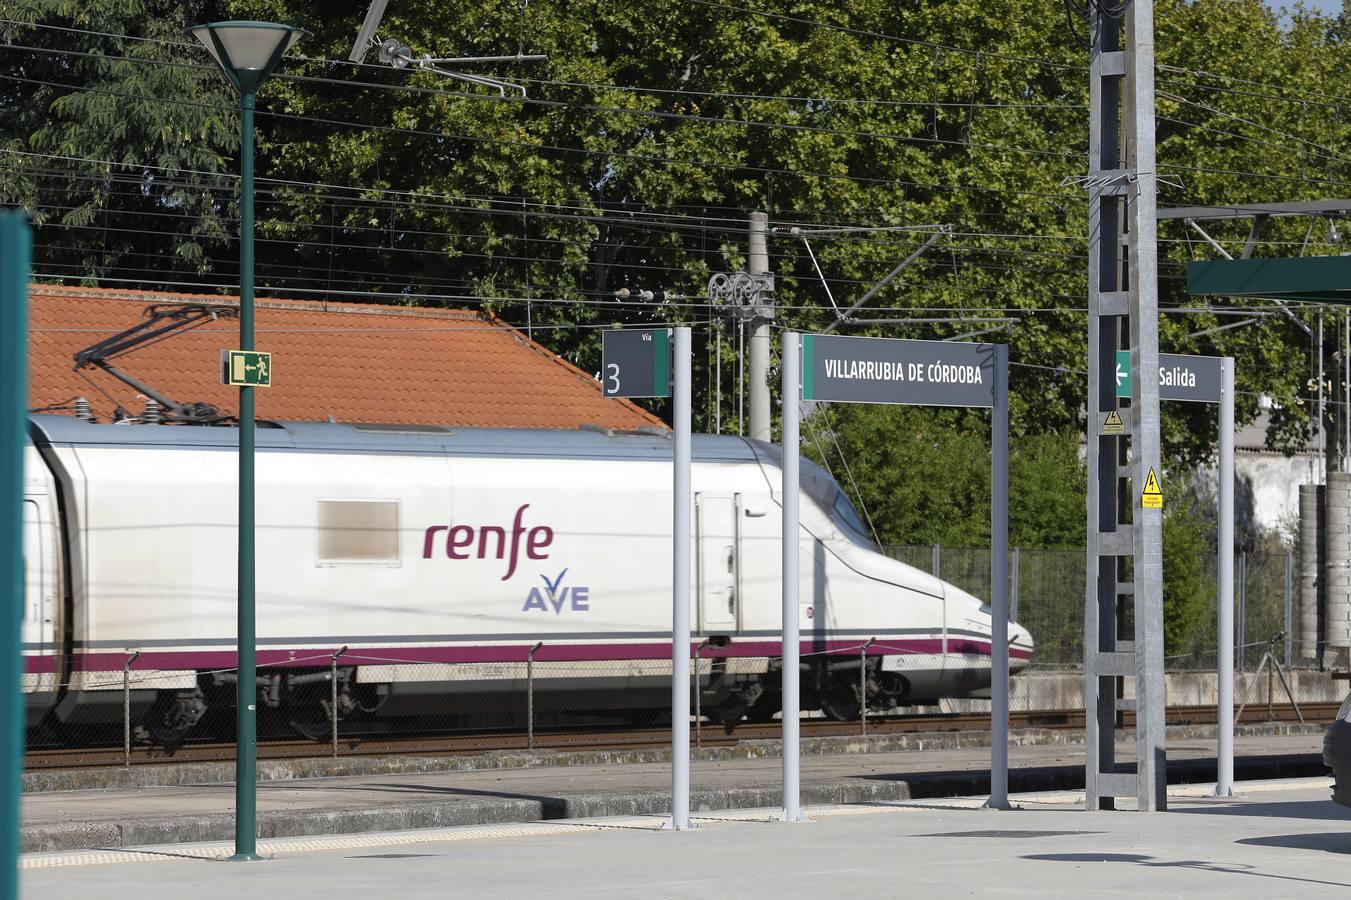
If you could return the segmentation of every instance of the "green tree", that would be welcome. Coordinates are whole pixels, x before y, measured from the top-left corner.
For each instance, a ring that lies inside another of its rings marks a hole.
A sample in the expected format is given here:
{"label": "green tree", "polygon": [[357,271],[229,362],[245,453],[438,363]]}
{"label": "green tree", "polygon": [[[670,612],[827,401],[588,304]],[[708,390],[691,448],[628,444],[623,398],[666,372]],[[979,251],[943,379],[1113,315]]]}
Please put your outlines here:
{"label": "green tree", "polygon": [[15,0],[6,7],[5,41],[10,45],[0,59],[0,104],[6,111],[0,129],[0,203],[21,205],[34,212],[37,272],[94,284],[105,278],[157,287],[178,281],[192,281],[233,252],[229,238],[235,230],[231,188],[238,142],[233,93],[209,64],[168,63],[164,41],[180,42],[189,15],[211,15],[211,7],[168,0]]}
{"label": "green tree", "polygon": [[[431,73],[343,64],[357,27],[358,12],[310,0],[222,0],[216,8],[169,0],[16,0],[2,69],[7,117],[0,133],[0,199],[30,205],[40,220],[38,270],[118,285],[231,278],[236,134],[233,96],[200,50],[179,43],[181,26],[214,16],[285,20],[314,30],[259,97],[259,277],[264,289],[310,297],[353,296],[396,303],[480,304],[514,323],[548,326],[534,335],[587,369],[599,361],[594,324],[691,320],[705,332],[713,312],[699,301],[709,274],[741,266],[746,214],[763,207],[778,224],[952,225],[953,232],[875,297],[865,313],[911,323],[852,326],[851,333],[934,338],[985,330],[972,320],[1012,316],[1000,339],[1012,346],[1015,439],[1083,428],[1086,216],[1083,192],[1065,181],[1085,172],[1087,53],[1058,0],[950,0],[764,3],[758,12],[712,0],[677,4],[638,0],[490,4],[412,0],[391,4],[381,29],[423,54],[548,53],[547,63],[497,66],[494,73],[525,86],[529,97],[506,96]],[[1285,28],[1260,0],[1162,0],[1157,6],[1159,171],[1182,181],[1161,191],[1164,205],[1298,199],[1337,193],[1348,178],[1341,94],[1348,66],[1345,20],[1301,13]],[[1161,230],[1162,350],[1236,356],[1241,420],[1254,416],[1259,393],[1277,400],[1272,446],[1292,446],[1312,428],[1307,401],[1308,335],[1288,316],[1263,308],[1245,328],[1212,331],[1239,320],[1185,295],[1181,264],[1211,252],[1176,223]],[[838,233],[813,239],[814,264],[800,236],[778,236],[771,244],[782,326],[817,330],[919,245],[923,233]],[[1190,462],[1209,455],[1214,409],[1194,405],[1165,410],[1165,453]],[[1335,252],[1324,231],[1296,221],[1271,223],[1262,251]],[[675,290],[694,299],[662,306],[615,301],[619,287]],[[696,427],[711,428],[715,377],[697,377]],[[739,362],[725,331],[721,383],[731,384]],[[1237,248],[1247,231],[1220,223],[1214,233]],[[724,391],[723,421],[736,406]]]}
{"label": "green tree", "polygon": [[1191,654],[1207,660],[1214,645],[1216,583],[1210,573],[1214,568],[1208,563],[1216,557],[1213,516],[1203,512],[1196,497],[1189,492],[1180,492],[1178,497],[1167,497],[1163,531],[1163,598],[1165,655]]}
{"label": "green tree", "polygon": [[[958,547],[989,546],[991,468],[988,415],[902,406],[871,407],[841,404],[817,412],[804,428],[805,452],[831,469],[844,488],[872,518],[882,544],[939,544]],[[1084,468],[1079,458],[1077,436],[1067,432],[1024,436],[1010,447],[1010,543],[1027,548],[1069,548],[1082,546],[1085,517]]]}

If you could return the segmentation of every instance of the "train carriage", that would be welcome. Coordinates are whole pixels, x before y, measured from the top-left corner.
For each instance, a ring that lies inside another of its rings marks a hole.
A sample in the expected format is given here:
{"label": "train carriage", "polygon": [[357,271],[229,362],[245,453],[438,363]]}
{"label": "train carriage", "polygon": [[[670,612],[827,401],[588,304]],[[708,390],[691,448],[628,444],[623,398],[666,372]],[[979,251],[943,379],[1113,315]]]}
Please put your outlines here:
{"label": "train carriage", "polygon": [[[669,704],[672,440],[662,432],[508,430],[290,422],[259,428],[257,443],[257,603],[259,703],[302,731],[328,728],[331,656],[339,650],[339,716],[393,729],[435,716],[477,717],[519,709],[526,657],[537,662],[535,690],[541,709],[603,711],[639,718]],[[134,654],[133,718],[152,739],[175,742],[235,702],[237,434],[234,428],[97,424],[66,416],[32,416],[25,485],[27,600],[24,647],[30,720],[72,725],[122,722],[122,671]],[[803,459],[800,538],[804,705],[843,719],[859,714],[860,664],[868,666],[865,703],[877,708],[980,693],[990,684],[990,610],[969,594],[878,552],[841,489],[825,471]],[[737,436],[696,436],[693,442],[695,502],[691,618],[703,660],[703,708],[726,720],[774,713],[780,626],[780,450]],[[1025,630],[1010,625],[1012,669],[1029,662],[1033,643]],[[856,648],[872,639],[863,664]]]}

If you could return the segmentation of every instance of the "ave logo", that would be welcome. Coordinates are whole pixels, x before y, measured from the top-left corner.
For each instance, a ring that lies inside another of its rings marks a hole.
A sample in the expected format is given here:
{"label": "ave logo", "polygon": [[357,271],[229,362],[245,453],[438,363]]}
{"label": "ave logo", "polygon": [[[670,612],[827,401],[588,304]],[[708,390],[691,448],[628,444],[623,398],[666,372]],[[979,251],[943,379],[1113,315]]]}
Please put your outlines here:
{"label": "ave logo", "polygon": [[561,615],[565,609],[574,612],[589,612],[589,586],[564,586],[563,581],[568,570],[564,568],[552,582],[546,575],[539,576],[545,588],[531,587],[522,608],[522,612],[529,612],[533,610]]}

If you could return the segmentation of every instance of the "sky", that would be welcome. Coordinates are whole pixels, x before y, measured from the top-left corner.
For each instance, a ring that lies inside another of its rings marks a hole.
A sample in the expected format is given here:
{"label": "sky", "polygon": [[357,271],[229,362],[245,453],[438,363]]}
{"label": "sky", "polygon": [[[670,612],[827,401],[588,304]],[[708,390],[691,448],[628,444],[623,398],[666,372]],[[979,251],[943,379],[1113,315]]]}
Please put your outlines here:
{"label": "sky", "polygon": [[[1305,4],[1311,8],[1333,15],[1340,13],[1342,6],[1342,0],[1304,0]],[[1270,5],[1277,8],[1292,5],[1278,0],[1269,0]]]}

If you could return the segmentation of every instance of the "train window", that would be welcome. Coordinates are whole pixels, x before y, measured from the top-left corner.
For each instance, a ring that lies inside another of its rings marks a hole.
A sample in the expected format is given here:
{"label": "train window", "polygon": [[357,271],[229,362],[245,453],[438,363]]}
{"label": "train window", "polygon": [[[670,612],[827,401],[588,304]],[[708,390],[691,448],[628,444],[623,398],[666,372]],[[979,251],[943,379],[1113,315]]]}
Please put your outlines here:
{"label": "train window", "polygon": [[837,517],[855,533],[855,537],[858,541],[866,546],[872,547],[873,543],[868,536],[869,531],[858,512],[843,491],[837,488],[833,509]]}
{"label": "train window", "polygon": [[346,564],[372,564],[399,565],[399,501],[377,500],[319,500],[319,524],[318,564],[323,565]]}

